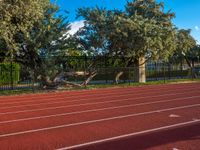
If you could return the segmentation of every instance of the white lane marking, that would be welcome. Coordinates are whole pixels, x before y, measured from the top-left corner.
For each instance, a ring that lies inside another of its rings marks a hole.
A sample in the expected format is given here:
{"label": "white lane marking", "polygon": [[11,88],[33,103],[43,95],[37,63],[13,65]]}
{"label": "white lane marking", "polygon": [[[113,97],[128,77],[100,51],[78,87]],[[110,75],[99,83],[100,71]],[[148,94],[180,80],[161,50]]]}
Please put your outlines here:
{"label": "white lane marking", "polygon": [[[185,94],[181,92],[182,93],[168,94],[164,94],[153,96],[147,96],[135,98],[124,98],[123,100],[123,98],[119,100],[104,101],[96,102],[92,102],[80,104],[68,105],[61,106],[55,107],[40,108],[38,109],[32,109],[17,111],[11,111],[0,113],[0,115],[14,114],[18,113],[31,112],[40,111],[47,110],[51,110],[63,108],[76,107],[81,106],[94,105],[99,104],[103,104],[117,102],[126,101],[135,100],[147,98],[155,98],[165,96],[172,96],[174,95]],[[193,93],[192,91],[191,93]]]}
{"label": "white lane marking", "polygon": [[195,121],[199,120],[196,118],[191,119],[194,121]]}
{"label": "white lane marking", "polygon": [[[42,101],[46,101],[48,102],[49,100],[54,101],[55,99],[56,98],[56,100],[61,100],[65,99],[69,100],[71,98],[88,98],[88,94],[86,93],[82,94],[84,95],[77,95],[79,96],[75,95],[71,96],[71,95],[68,96],[64,95],[60,95],[63,97],[58,96],[60,97],[57,96],[57,98],[56,96],[52,97],[40,97],[39,101],[38,98],[34,99],[33,99],[22,101],[15,102],[16,100],[13,102],[14,101],[3,103],[0,104],[0,105],[7,104],[17,104],[23,102],[35,102]],[[112,92],[106,92],[103,94],[98,94],[100,93],[96,94],[94,92],[94,95],[93,94],[91,95],[93,96],[98,95],[99,96],[109,96],[116,95],[116,93]],[[125,91],[119,91],[118,94],[136,94],[134,93],[129,93],[133,91],[129,90],[126,90],[128,91],[123,92]]]}
{"label": "white lane marking", "polygon": [[81,125],[88,124],[96,123],[101,122],[114,120],[128,118],[137,116],[153,114],[159,112],[157,111],[162,112],[164,112],[174,110],[190,108],[195,107],[199,107],[200,105],[200,104],[196,104],[194,105],[189,105],[178,107],[174,107],[165,109],[150,111],[141,113],[137,113],[126,115],[119,116],[106,118],[93,120],[81,122],[74,123],[70,124],[66,124],[62,125],[49,127],[36,129],[24,131],[12,133],[9,133],[0,135],[0,138],[5,137],[14,136],[24,134],[32,133],[42,131],[51,130],[55,129],[64,128],[68,127]]}
{"label": "white lane marking", "polygon": [[[17,108],[24,107],[38,106],[52,104],[67,103],[75,102],[79,102],[79,101],[83,102],[88,100],[88,98],[86,99],[77,100],[65,101],[67,100],[61,101],[56,101],[55,103],[55,99],[53,100],[54,102],[41,103],[37,104],[39,103],[35,104],[30,104],[22,105],[14,106],[0,107],[0,110],[3,109]],[[111,96],[97,97],[91,99],[93,100],[103,99],[110,98],[118,98],[128,96],[140,96],[141,94],[136,95],[127,93],[123,93],[123,95],[118,95],[114,94],[112,94],[117,96],[115,96],[109,95]],[[195,91],[200,91],[198,90],[191,90],[193,91],[189,90],[192,92],[186,92],[188,93],[195,93]],[[160,93],[161,92],[157,92],[155,93],[144,93],[147,94],[155,94],[155,95]],[[167,92],[171,92],[171,90],[169,91],[165,91]],[[176,95],[179,94],[180,94],[180,93],[176,93]],[[183,94],[183,90],[181,93],[182,94]],[[185,94],[186,91],[184,91]],[[148,97],[150,97],[149,95]]]}
{"label": "white lane marking", "polygon": [[170,114],[169,117],[172,118],[177,118],[182,117],[180,115],[172,114]]}
{"label": "white lane marking", "polygon": [[[200,96],[191,96],[193,97],[177,98],[163,101],[159,101],[147,102],[134,104],[124,105],[113,107],[108,107],[96,109],[92,109],[81,111],[76,111],[72,112],[64,113],[59,114],[51,115],[44,116],[34,117],[19,119],[5,121],[1,121],[0,124],[2,124],[14,122],[26,121],[40,119],[44,119],[46,118],[57,117],[71,115],[86,113],[91,112],[96,112],[106,110],[110,110],[122,108],[134,107],[135,106],[140,106],[153,104],[162,103],[178,101],[186,100],[195,98],[200,97]],[[171,117],[178,117],[176,116],[172,114],[172,115],[168,116]]]}
{"label": "white lane marking", "polygon": [[[68,92],[65,93],[64,91],[62,94],[58,93],[50,93],[50,95],[44,94],[45,95],[40,94],[42,95],[36,94],[30,94],[25,96],[30,96],[28,97],[22,97],[19,95],[18,95],[11,100],[15,100],[19,98],[23,100],[24,99],[28,99],[25,101],[19,101],[22,102],[29,102],[29,99],[31,103],[34,99],[35,100],[37,101],[38,97],[31,97],[31,95],[36,96],[45,96],[41,98],[50,99],[54,99],[55,97],[58,98],[58,96],[67,96],[68,97],[64,97],[64,98],[72,98],[77,97],[77,93],[78,94],[82,94],[78,96],[80,99],[83,95],[83,97],[87,97],[88,94],[93,95],[99,94],[99,93],[95,93],[97,92],[101,90],[102,89],[97,89],[99,90],[90,90],[92,91],[87,90],[83,90],[79,92],[75,91],[77,92],[72,94]],[[105,94],[100,94],[101,95],[109,94],[111,93],[113,94],[117,92],[119,93],[120,92],[129,91],[133,91],[133,88],[131,87],[127,88],[115,88],[106,90],[104,89],[103,93]],[[156,89],[150,89],[148,90],[147,88],[147,91],[156,91]],[[141,91],[136,89],[134,92],[143,92]],[[195,87],[191,86],[188,87],[193,89]],[[178,89],[186,89],[182,87],[181,87]],[[8,96],[4,98],[9,98],[9,96]],[[164,88],[162,89],[168,89],[166,88],[168,87]],[[59,99],[63,99],[63,98],[63,97],[62,97]],[[68,96],[66,94],[70,94]],[[10,98],[12,98],[11,96]],[[4,99],[3,101],[5,101]],[[118,91],[119,90],[121,91]],[[86,92],[88,93],[85,93]]]}
{"label": "white lane marking", "polygon": [[[147,130],[137,132],[129,133],[131,134],[126,134],[122,135],[109,138],[107,138],[103,139],[90,142],[79,144],[71,146],[61,148],[55,149],[58,150],[68,150],[76,148],[78,148],[91,145],[96,144],[105,143],[103,142],[108,142],[116,140],[119,140],[123,138],[127,138],[132,136],[136,136],[145,134],[149,134],[155,132],[163,130],[167,130],[179,127],[187,126],[188,125],[192,125],[198,123],[200,123],[200,120],[195,120],[197,121],[191,121],[179,123],[166,126],[164,126],[160,127]],[[176,150],[178,150],[177,148]]]}
{"label": "white lane marking", "polygon": [[174,150],[178,150],[180,149],[174,148],[172,149]]}
{"label": "white lane marking", "polygon": [[[14,106],[0,107],[0,109],[4,109],[15,108],[23,107],[32,106],[38,106],[51,104],[64,103],[78,102],[81,101],[79,102],[83,102],[89,99],[90,97],[82,99],[78,99],[78,97],[76,97],[76,100],[72,100],[68,101],[64,100],[65,101],[56,101],[55,103],[55,99],[51,100],[54,102],[41,103],[37,104],[39,103],[35,104],[30,104],[22,105]],[[98,95],[97,97],[92,98],[92,100],[104,99],[109,98],[118,98],[128,96],[138,96],[141,94],[136,94],[136,95],[132,93],[125,93],[127,92],[123,93],[120,95],[116,95],[116,93],[113,93],[105,96],[105,94]],[[146,93],[149,94],[157,94],[158,92],[154,93]],[[59,100],[59,98],[56,98],[56,100]],[[197,91],[199,91],[198,89]],[[61,99],[63,99],[62,97]],[[101,97],[102,96],[104,97]]]}
{"label": "white lane marking", "polygon": [[[50,100],[52,99],[51,98],[47,100],[46,99],[42,100],[32,101],[33,100],[28,101],[24,101],[14,102],[1,103],[0,105],[12,104],[19,104],[23,102],[36,102],[40,101],[44,103],[36,104],[27,104],[23,105],[13,106],[2,107],[0,106],[0,109],[8,108],[12,108],[31,106],[35,106],[45,104],[50,104],[66,102],[75,102],[87,100],[88,98],[86,100],[87,95],[83,96],[81,96],[73,97],[71,98],[84,98],[82,99],[67,101],[62,99],[68,99],[71,97],[57,97],[56,100],[64,100],[62,101],[56,102],[52,102],[50,101],[55,101],[55,99]],[[129,95],[138,96],[142,95],[142,93],[137,94],[133,93],[130,93],[130,91],[126,91],[124,92],[118,92],[117,94],[121,93],[120,94],[122,95],[116,95],[116,93],[111,93],[113,92],[109,93],[109,91],[106,95],[104,94],[99,94],[97,95],[99,96],[92,99],[99,99],[102,97],[98,97],[101,96],[105,97],[103,98],[109,97],[113,95],[116,97],[120,97]],[[156,94],[161,92],[159,92],[153,93],[158,90],[155,90],[151,92],[146,92],[145,90],[145,94]],[[185,90],[180,92],[193,91],[195,91],[194,90],[189,89]],[[167,90],[164,92],[170,92],[174,90],[172,90]],[[198,89],[195,89],[196,92],[197,90],[198,92]],[[46,101],[50,103],[45,103]]]}
{"label": "white lane marking", "polygon": [[170,86],[171,87],[175,88],[180,87],[178,88],[183,88],[183,86],[181,85],[185,85],[184,88],[188,88],[189,87],[193,88],[197,85],[195,84],[194,83],[190,84],[186,83],[187,84],[177,85],[179,84],[167,84],[153,85],[139,86],[135,87],[133,86],[117,87],[105,88],[99,89],[81,90],[73,90],[58,92],[50,92],[50,95],[48,95],[48,92],[44,93],[32,93],[19,95],[9,96],[0,96],[0,100],[2,100],[2,98],[14,98],[15,100],[16,96],[18,98],[23,98],[27,99],[27,96],[33,96],[31,95],[35,96],[30,98],[30,99],[35,98],[37,98],[37,96],[41,96],[54,97],[58,95],[64,95],[69,94],[71,95],[84,94],[84,92],[91,93],[96,93],[96,91],[104,92],[108,90],[111,91],[121,90],[125,89],[125,90],[129,89],[138,90],[142,90],[151,88],[153,89],[157,89],[157,87],[162,87],[160,88],[164,89]]}
{"label": "white lane marking", "polygon": [[[65,99],[76,98],[76,99],[79,98],[88,98],[88,95],[85,95],[85,92],[84,94],[79,96],[75,95],[71,96],[72,95],[65,97],[57,97],[59,96],[49,97],[50,98],[46,97],[43,97],[39,100],[37,100],[37,99],[33,101],[33,99],[22,101],[21,100],[18,102],[14,102],[10,101],[12,102],[1,103],[0,105],[9,104],[19,104],[23,102],[35,102],[42,101],[40,102],[44,101],[42,102],[47,101],[47,103],[50,99],[50,101],[54,101],[55,99],[55,97],[56,97],[57,100],[61,100]],[[102,96],[106,97],[104,96],[108,97],[114,95],[116,95],[116,93],[115,91],[111,92],[109,91],[107,92],[108,91],[104,92],[104,94],[98,94],[97,96]],[[130,89],[126,90],[125,92],[121,91],[116,92],[119,94],[120,93],[121,93],[123,94],[119,96],[123,96],[122,95],[124,96],[124,94],[127,94],[134,95],[137,91],[134,91],[134,93],[129,93],[132,91],[132,89],[128,90]],[[144,93],[147,94],[151,94],[153,92],[157,91],[157,89],[153,90],[151,89],[149,90],[145,90]],[[195,88],[188,89],[188,88],[185,90],[183,91],[190,91]],[[143,92],[141,91],[139,91],[141,93],[137,95],[142,95]],[[185,87],[183,88],[178,88],[179,90],[184,89],[185,89]],[[167,92],[174,91],[172,90],[167,90]],[[75,101],[81,101],[80,99],[78,100],[72,100]],[[147,91],[153,91],[151,92],[147,93],[149,92]],[[94,99],[99,99],[98,97]],[[197,88],[194,89],[197,90]],[[105,92],[106,94],[105,96]],[[63,96],[65,96],[64,94]],[[67,100],[65,100],[63,100],[65,101]]]}

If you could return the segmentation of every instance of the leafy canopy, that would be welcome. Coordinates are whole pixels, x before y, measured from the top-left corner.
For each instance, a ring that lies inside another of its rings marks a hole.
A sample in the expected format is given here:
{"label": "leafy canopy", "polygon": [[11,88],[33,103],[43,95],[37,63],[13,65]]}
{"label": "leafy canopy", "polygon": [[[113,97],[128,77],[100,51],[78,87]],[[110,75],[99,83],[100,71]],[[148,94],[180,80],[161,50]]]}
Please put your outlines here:
{"label": "leafy canopy", "polygon": [[49,0],[1,0],[0,3],[0,39],[6,46],[5,45],[6,50],[5,53],[8,54],[12,54],[20,49],[21,45],[20,45],[18,40],[19,40],[21,36],[28,36],[28,33],[31,28],[33,28],[34,24],[39,20],[40,20],[45,17],[44,16],[44,12],[46,8],[49,4]]}
{"label": "leafy canopy", "polygon": [[164,12],[164,3],[158,3],[154,0],[134,0],[131,2],[127,2],[125,11],[115,10],[109,10],[102,8],[82,8],[78,10],[78,16],[82,16],[85,20],[85,27],[79,32],[79,36],[80,40],[85,48],[96,53],[98,52],[102,52],[109,55],[116,56],[124,56],[133,57],[136,59],[143,56],[156,58],[160,56],[164,57],[168,57],[175,48],[175,37],[176,35],[175,28],[171,20],[174,16],[174,14],[170,12]]}

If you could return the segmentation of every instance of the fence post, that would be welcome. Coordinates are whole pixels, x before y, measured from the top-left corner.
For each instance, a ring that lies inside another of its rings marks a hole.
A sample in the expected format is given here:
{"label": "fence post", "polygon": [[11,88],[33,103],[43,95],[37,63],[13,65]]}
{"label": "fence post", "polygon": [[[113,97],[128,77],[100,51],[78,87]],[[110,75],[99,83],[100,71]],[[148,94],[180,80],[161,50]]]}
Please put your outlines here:
{"label": "fence post", "polygon": [[11,63],[10,68],[11,68],[10,72],[11,70],[10,75],[11,79],[10,77],[11,81],[11,90],[15,89],[14,88],[13,79],[13,62],[11,58]]}
{"label": "fence post", "polygon": [[191,72],[192,80],[194,80],[194,76],[193,65],[191,68]]}
{"label": "fence post", "polygon": [[183,59],[181,57],[181,77],[183,80]]}
{"label": "fence post", "polygon": [[107,74],[108,76],[107,71],[107,67],[108,69],[107,64],[107,59],[105,54],[104,59],[104,70],[106,81],[106,85],[108,82],[108,81]]}
{"label": "fence post", "polygon": [[171,77],[171,63],[169,61],[168,66],[168,78],[170,81]]}
{"label": "fence post", "polygon": [[[84,78],[86,81],[86,68],[87,56],[85,54],[84,59]],[[86,83],[85,85],[84,85],[86,89],[87,87]]]}
{"label": "fence post", "polygon": [[157,70],[158,72],[157,67],[157,63],[155,61],[155,71],[156,81],[158,81]]}
{"label": "fence post", "polygon": [[130,79],[131,81],[130,76],[130,67],[128,67],[128,73],[129,83],[129,87],[131,82]]}
{"label": "fence post", "polygon": [[35,93],[35,85],[34,87],[35,81],[35,72],[33,68],[32,75],[32,92]]}
{"label": "fence post", "polygon": [[165,65],[165,61],[163,65],[165,66],[163,66],[164,76],[164,83],[166,83],[166,74]]}

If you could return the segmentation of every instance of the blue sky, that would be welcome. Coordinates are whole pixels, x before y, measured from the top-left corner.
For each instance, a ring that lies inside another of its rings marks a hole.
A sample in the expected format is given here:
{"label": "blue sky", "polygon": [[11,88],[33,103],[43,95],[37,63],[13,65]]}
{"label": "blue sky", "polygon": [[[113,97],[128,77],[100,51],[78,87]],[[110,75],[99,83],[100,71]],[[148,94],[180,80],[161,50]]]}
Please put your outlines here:
{"label": "blue sky", "polygon": [[[197,42],[200,43],[200,0],[157,0],[160,1],[164,1],[167,10],[171,9],[171,11],[176,13],[176,17],[173,21],[175,25],[179,28],[190,29],[192,29],[192,34],[195,39],[199,41]],[[113,9],[115,8],[123,10],[126,3],[126,0],[50,0],[52,1],[56,1],[57,5],[61,7],[61,13],[65,10],[69,11],[69,18],[70,22],[74,22],[72,24],[73,31],[80,27],[83,23],[79,20],[76,20],[76,11],[78,8],[85,7],[95,7],[93,6],[105,7],[109,9]]]}

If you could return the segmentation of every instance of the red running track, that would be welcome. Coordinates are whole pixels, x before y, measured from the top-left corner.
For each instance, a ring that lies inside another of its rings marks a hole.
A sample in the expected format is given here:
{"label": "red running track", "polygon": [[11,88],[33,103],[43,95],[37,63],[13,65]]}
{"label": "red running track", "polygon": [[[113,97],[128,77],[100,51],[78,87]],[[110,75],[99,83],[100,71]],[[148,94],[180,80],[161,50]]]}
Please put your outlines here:
{"label": "red running track", "polygon": [[0,97],[0,149],[5,150],[54,150],[52,149],[65,150],[71,149],[78,150],[138,150],[142,149],[157,150],[163,149],[182,150],[200,150],[200,145],[200,83],[189,83],[183,84],[158,85],[123,88],[112,88],[95,90],[73,91],[55,93],[39,94],[35,94],[16,96]]}

